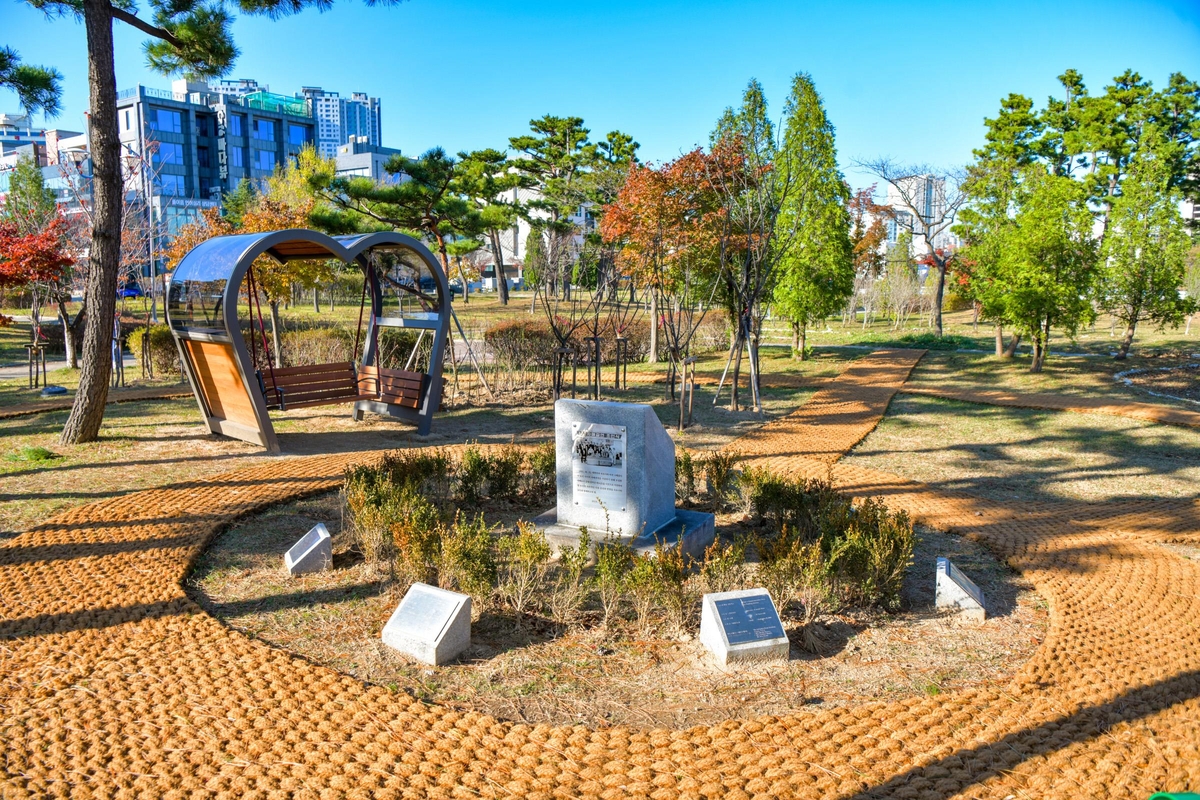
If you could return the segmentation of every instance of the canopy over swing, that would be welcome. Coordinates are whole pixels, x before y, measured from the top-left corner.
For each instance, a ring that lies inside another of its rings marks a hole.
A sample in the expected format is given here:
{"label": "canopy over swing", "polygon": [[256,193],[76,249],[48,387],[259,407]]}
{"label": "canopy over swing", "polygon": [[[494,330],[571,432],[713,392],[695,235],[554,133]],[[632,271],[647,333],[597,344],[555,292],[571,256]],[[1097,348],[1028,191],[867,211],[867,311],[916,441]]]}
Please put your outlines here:
{"label": "canopy over swing", "polygon": [[[428,434],[442,395],[441,368],[449,330],[450,296],[446,276],[429,250],[414,238],[393,232],[334,237],[310,230],[290,230],[216,237],[198,245],[184,257],[169,278],[167,320],[179,350],[182,365],[210,431],[258,444],[275,453],[280,450],[268,411],[352,402],[356,420],[368,411],[414,422],[420,434]],[[264,255],[282,263],[293,260],[334,259],[357,265],[363,272],[362,302],[354,352],[359,361],[288,367],[276,366],[269,347],[253,267],[254,260]],[[417,347],[403,369],[384,368],[379,359],[379,329],[390,327],[419,329],[418,345],[428,333],[432,338],[427,371],[412,372]],[[385,316],[383,283],[391,290],[413,298],[420,311]],[[237,314],[244,281],[252,328],[249,349]],[[391,262],[406,265],[408,277],[397,278],[377,264],[382,253],[395,255]]]}

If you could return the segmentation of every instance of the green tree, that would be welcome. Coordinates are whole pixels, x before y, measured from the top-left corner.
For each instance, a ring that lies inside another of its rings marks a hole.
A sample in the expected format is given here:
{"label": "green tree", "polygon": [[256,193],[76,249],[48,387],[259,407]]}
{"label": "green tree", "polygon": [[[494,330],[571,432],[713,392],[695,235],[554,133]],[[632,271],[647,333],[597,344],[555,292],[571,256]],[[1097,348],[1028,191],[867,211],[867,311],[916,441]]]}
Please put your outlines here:
{"label": "green tree", "polygon": [[1080,325],[1088,323],[1096,316],[1092,300],[1098,268],[1098,246],[1092,235],[1093,215],[1088,206],[1088,192],[1082,184],[1065,176],[1052,174],[1039,164],[1026,169],[1017,200],[1019,210],[1003,233],[996,270],[997,281],[1008,294],[1005,317],[1033,342],[1032,372],[1040,372],[1047,354],[1052,326],[1057,326],[1073,337]]}
{"label": "green tree", "polygon": [[501,240],[501,235],[515,228],[523,211],[517,190],[531,187],[531,177],[514,168],[504,153],[494,149],[484,149],[466,153],[459,153],[460,165],[456,188],[474,207],[478,214],[480,231],[486,238],[493,260],[501,305],[508,305],[509,294]]}
{"label": "green tree", "polygon": [[57,207],[54,193],[46,187],[42,170],[31,156],[21,156],[9,174],[9,190],[0,207],[0,217],[8,220],[15,224],[23,235],[43,230],[57,215]]}
{"label": "green tree", "polygon": [[[479,211],[455,189],[460,171],[458,162],[439,147],[429,150],[416,159],[398,154],[391,156],[383,167],[390,174],[407,176],[407,180],[389,184],[379,184],[367,177],[338,177],[326,170],[312,173],[309,177],[311,188],[328,209],[314,214],[314,218],[326,229],[353,230],[365,224],[381,225],[399,230],[416,231],[434,241],[446,275],[450,274],[448,243],[458,238],[472,238],[480,229]],[[459,268],[466,302],[466,276]]]}
{"label": "green tree", "polygon": [[[165,74],[180,73],[193,77],[213,77],[226,73],[238,55],[229,27],[231,18],[225,3],[200,0],[149,0],[153,21],[142,20],[128,0],[27,0],[31,6],[47,12],[48,17],[70,16],[83,21],[86,32],[89,82],[89,140],[92,163],[92,226],[85,300],[87,306],[82,367],[78,392],[62,433],[63,443],[95,441],[103,420],[111,367],[110,354],[120,256],[123,189],[117,109],[113,36],[113,21],[122,21],[153,38],[144,47],[150,68]],[[235,0],[234,6],[246,14],[279,17],[311,7],[328,8],[331,0]],[[382,4],[394,4],[397,0],[376,0]]]}
{"label": "green tree", "polygon": [[[524,245],[525,257],[523,265],[523,275],[525,283],[536,287],[540,285],[548,268],[545,247],[544,233],[539,225],[532,224]],[[531,302],[530,314],[532,314],[537,302],[536,295]]]}
{"label": "green tree", "polygon": [[795,232],[785,244],[779,266],[780,276],[773,289],[773,301],[777,311],[793,322],[793,356],[802,360],[806,357],[806,335],[809,324],[823,319],[838,310],[853,291],[855,274],[853,248],[850,238],[849,189],[837,165],[834,128],[826,116],[821,99],[809,75],[801,72],[794,77],[791,95],[785,107],[785,131],[777,162],[791,188],[780,212],[780,224]]}
{"label": "green tree", "polygon": [[1139,321],[1151,321],[1160,328],[1181,323],[1193,304],[1192,299],[1180,297],[1179,290],[1184,280],[1187,255],[1191,243],[1178,209],[1180,195],[1167,187],[1171,165],[1153,153],[1142,153],[1131,165],[1121,193],[1113,202],[1109,220],[1110,228],[1103,244],[1104,267],[1102,281],[1101,307],[1116,317],[1126,328],[1116,359],[1127,358]]}
{"label": "green tree", "polygon": [[0,47],[0,89],[10,89],[17,94],[20,105],[27,113],[32,114],[39,111],[49,118],[58,115],[61,96],[61,75],[56,69],[21,64],[21,59],[16,51],[7,47]]}
{"label": "green tree", "polygon": [[234,190],[230,192],[226,192],[222,198],[222,215],[235,227],[240,226],[245,213],[252,208],[257,198],[257,193],[252,182],[244,177],[239,182]]}

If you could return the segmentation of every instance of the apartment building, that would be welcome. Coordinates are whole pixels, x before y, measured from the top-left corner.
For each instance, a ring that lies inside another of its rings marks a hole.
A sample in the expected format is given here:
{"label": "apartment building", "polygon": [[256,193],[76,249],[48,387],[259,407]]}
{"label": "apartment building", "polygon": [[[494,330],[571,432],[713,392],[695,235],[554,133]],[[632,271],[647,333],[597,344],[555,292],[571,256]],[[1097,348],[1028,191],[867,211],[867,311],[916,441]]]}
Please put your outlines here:
{"label": "apartment building", "polygon": [[336,92],[328,92],[319,87],[303,87],[297,97],[306,101],[316,122],[316,146],[319,153],[326,157],[336,157],[339,148],[353,141],[376,147],[382,147],[381,118],[381,107],[379,98],[368,97],[365,93],[354,92],[349,98],[342,97]]}

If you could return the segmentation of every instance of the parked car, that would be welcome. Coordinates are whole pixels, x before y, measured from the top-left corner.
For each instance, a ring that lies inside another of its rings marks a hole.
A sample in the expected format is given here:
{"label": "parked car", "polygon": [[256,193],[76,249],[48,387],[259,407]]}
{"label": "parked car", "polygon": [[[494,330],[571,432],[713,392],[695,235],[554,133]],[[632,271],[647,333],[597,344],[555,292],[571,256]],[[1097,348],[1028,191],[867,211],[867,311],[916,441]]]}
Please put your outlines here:
{"label": "parked car", "polygon": [[133,282],[128,282],[119,286],[117,293],[118,298],[137,298],[144,297],[145,293],[140,284]]}

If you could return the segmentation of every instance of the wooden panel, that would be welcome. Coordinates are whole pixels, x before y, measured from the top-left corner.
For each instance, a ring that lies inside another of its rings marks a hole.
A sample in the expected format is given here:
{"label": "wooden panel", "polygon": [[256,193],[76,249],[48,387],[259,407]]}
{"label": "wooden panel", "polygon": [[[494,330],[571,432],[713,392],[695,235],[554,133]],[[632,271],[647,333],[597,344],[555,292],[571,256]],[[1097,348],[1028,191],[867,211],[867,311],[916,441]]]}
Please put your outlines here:
{"label": "wooden panel", "polygon": [[420,407],[428,379],[426,374],[407,371],[367,366],[360,369],[359,376],[359,387],[363,393],[372,395],[389,404],[415,409]]}
{"label": "wooden panel", "polygon": [[221,342],[184,340],[185,346],[206,405],[213,417],[224,419],[257,429],[259,424],[249,397],[237,368],[232,344]]}
{"label": "wooden panel", "polygon": [[335,363],[279,368],[264,371],[264,378],[269,378],[272,374],[276,377],[298,375],[312,375],[330,372],[353,372],[353,366],[351,362],[335,362]]}

